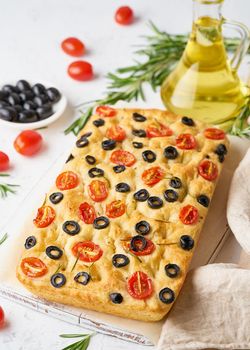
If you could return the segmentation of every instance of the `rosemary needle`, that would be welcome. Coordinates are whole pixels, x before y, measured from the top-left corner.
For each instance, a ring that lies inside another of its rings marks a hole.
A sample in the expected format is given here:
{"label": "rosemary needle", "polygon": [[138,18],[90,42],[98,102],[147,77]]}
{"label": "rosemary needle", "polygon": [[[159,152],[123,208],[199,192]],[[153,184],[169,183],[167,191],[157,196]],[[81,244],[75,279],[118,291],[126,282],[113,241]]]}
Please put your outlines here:
{"label": "rosemary needle", "polygon": [[85,350],[87,349],[90,342],[91,337],[97,333],[93,333],[91,334],[61,334],[60,337],[65,338],[83,338],[82,340],[75,342],[62,349],[63,350]]}
{"label": "rosemary needle", "polygon": [[3,244],[8,237],[8,235],[6,232],[0,240],[0,245]]}
{"label": "rosemary needle", "polygon": [[[89,106],[85,111],[81,112],[80,117],[76,120],[65,130],[65,134],[72,132],[77,135],[84,126],[93,112],[94,108],[98,105],[113,105],[119,101],[124,101],[128,102],[140,99],[145,100],[143,88],[145,83],[148,83],[155,92],[175,67],[182,55],[188,40],[188,35],[175,35],[159,30],[151,21],[149,24],[153,34],[143,37],[147,43],[142,46],[134,54],[143,60],[135,60],[134,64],[117,69],[114,73],[107,73],[108,80],[105,98],[83,103],[78,106]],[[235,50],[239,43],[239,40],[235,38],[225,38],[225,47],[229,52]]]}

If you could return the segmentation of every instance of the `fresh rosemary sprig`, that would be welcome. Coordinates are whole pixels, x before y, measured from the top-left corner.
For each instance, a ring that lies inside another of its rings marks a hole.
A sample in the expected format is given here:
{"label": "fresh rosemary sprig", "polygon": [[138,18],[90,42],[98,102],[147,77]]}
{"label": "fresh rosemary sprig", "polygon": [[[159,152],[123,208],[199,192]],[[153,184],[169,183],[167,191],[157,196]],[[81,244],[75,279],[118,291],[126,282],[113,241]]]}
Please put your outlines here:
{"label": "fresh rosemary sprig", "polygon": [[250,96],[246,96],[246,101],[244,105],[241,109],[233,124],[229,133],[236,136],[250,138],[250,125],[247,124],[247,119],[250,118]]}
{"label": "fresh rosemary sprig", "polygon": [[75,342],[62,349],[63,350],[85,350],[87,349],[90,342],[91,337],[96,334],[94,333],[90,334],[61,334],[60,337],[65,338],[83,338],[82,340]]}
{"label": "fresh rosemary sprig", "polygon": [[6,232],[0,240],[0,245],[3,244],[8,237],[8,235]]}
{"label": "fresh rosemary sprig", "polygon": [[[116,72],[107,74],[108,82],[106,96],[101,99],[83,103],[77,106],[89,105],[86,111],[82,111],[80,117],[75,121],[65,130],[65,134],[72,132],[77,135],[84,126],[93,112],[94,108],[98,105],[113,105],[119,101],[124,101],[129,102],[132,100],[145,99],[143,88],[144,83],[149,83],[154,92],[159,87],[175,67],[182,55],[188,40],[188,35],[175,35],[159,30],[151,21],[149,24],[152,31],[152,35],[144,36],[147,43],[135,52],[136,56],[144,58],[141,60],[135,60],[135,64],[125,67],[117,69]],[[225,47],[229,52],[234,51],[239,43],[238,39],[234,38],[225,38]]]}
{"label": "fresh rosemary sprig", "polygon": [[[16,191],[14,188],[19,187],[19,185],[12,184],[6,183],[0,183],[0,197],[2,198],[6,198],[10,192],[11,193],[13,194],[17,192]],[[10,175],[8,174],[2,173],[2,175],[0,172],[0,177],[7,177]]]}

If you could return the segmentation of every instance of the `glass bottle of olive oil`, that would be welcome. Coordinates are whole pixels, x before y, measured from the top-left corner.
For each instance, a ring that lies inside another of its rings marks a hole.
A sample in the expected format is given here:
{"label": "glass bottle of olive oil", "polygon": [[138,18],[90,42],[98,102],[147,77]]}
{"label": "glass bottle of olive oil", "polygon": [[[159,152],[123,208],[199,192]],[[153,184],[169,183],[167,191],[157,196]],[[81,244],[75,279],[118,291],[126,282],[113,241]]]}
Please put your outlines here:
{"label": "glass bottle of olive oil", "polygon": [[[249,44],[249,31],[245,26],[235,22],[223,19],[221,15],[221,7],[224,0],[194,0],[194,18],[192,31],[182,57],[176,68],[163,83],[161,90],[161,96],[164,103],[168,109],[178,114],[191,116],[194,118],[213,124],[220,124],[220,127],[227,129],[232,121],[239,108],[243,105],[247,89],[238,77],[237,70],[243,57],[247,51]],[[230,62],[223,43],[222,30],[223,24],[234,28],[240,33],[242,41]]]}

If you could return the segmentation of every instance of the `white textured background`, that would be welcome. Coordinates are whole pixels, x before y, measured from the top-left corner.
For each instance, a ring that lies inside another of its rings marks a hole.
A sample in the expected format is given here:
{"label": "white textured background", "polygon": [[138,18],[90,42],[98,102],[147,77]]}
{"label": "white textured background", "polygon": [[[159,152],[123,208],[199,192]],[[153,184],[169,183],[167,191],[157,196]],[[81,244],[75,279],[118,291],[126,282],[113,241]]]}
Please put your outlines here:
{"label": "white textured background", "polygon": [[[105,90],[105,75],[108,71],[131,63],[133,45],[141,43],[139,36],[149,32],[146,23],[149,18],[160,28],[175,33],[182,33],[188,31],[191,27],[192,13],[192,0],[129,0],[125,1],[115,0],[0,0],[0,85],[23,78],[35,80],[46,80],[51,82],[65,93],[73,105],[83,101],[99,98]],[[62,150],[66,148],[70,149],[73,140],[72,136],[65,137],[62,132],[66,125],[70,124],[70,119],[63,118],[47,130],[42,131],[45,141],[44,150],[37,156],[27,159],[15,153],[12,144],[18,131],[0,128],[0,150],[4,151],[10,156],[12,165],[11,172],[12,176],[11,181],[21,185],[17,196],[10,196],[5,200],[0,200],[0,230],[10,219],[15,217],[15,213],[31,187],[41,178]],[[0,303],[4,308],[8,322],[4,330],[0,330],[0,350],[61,350],[68,342],[59,338],[57,334],[83,332],[79,328],[45,316],[4,300],[0,299]],[[97,78],[87,83],[79,83],[68,78],[66,71],[68,64],[74,59],[64,54],[60,48],[60,41],[69,36],[75,36],[83,40],[87,48],[87,54],[82,58],[90,61],[93,65]],[[224,16],[239,20],[249,25],[250,0],[226,0],[223,12]],[[147,349],[144,347],[124,342],[107,336],[98,335],[92,340],[89,350]],[[136,23],[130,26],[123,27],[116,24],[113,19],[114,11],[121,5],[131,5],[137,17]],[[234,260],[236,244],[231,236],[217,261],[224,261]],[[160,96],[149,93],[147,105],[161,107]],[[246,65],[242,72],[247,73]]]}

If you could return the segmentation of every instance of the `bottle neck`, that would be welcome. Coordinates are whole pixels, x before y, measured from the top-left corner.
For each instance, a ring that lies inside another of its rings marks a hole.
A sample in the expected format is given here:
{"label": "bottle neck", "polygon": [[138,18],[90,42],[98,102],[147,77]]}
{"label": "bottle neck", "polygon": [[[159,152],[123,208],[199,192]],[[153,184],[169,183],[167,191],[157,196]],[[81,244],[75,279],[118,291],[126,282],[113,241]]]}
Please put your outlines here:
{"label": "bottle neck", "polygon": [[200,20],[198,19],[201,18],[210,18],[219,21],[223,20],[222,19],[221,8],[224,1],[225,0],[193,0],[193,13],[194,21]]}

